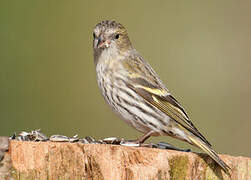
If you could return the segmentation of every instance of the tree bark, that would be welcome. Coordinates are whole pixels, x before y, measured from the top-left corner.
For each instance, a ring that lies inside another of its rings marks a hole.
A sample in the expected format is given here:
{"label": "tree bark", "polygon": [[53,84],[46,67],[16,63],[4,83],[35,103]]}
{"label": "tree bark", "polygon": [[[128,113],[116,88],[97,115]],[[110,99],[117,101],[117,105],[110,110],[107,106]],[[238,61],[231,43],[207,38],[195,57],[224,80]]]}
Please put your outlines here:
{"label": "tree bark", "polygon": [[1,138],[0,140],[0,152],[4,153],[2,160],[0,155],[0,179],[48,179],[52,180],[57,179],[103,179],[107,180],[116,179],[169,179],[173,180],[178,179],[196,180],[213,179],[231,179],[246,180],[251,179],[251,158],[243,157],[237,157],[226,155],[219,155],[233,170],[230,177],[222,171],[212,159],[205,154],[191,153],[142,147],[128,147],[117,145],[95,144],[69,143],[47,142],[39,142],[19,141],[11,140],[9,143],[9,151],[1,150]]}

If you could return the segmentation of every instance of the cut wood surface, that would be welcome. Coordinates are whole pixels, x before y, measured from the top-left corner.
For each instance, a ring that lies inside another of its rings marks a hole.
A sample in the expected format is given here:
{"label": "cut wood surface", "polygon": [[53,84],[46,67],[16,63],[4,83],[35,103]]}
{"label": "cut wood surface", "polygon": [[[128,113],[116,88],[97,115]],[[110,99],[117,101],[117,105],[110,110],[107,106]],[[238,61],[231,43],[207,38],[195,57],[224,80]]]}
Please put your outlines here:
{"label": "cut wood surface", "polygon": [[[204,154],[200,154],[158,149],[154,148],[138,147],[127,147],[119,145],[93,144],[71,143],[47,142],[37,142],[19,141],[11,140],[9,144],[9,151],[5,152],[4,156],[0,161],[0,179],[12,179],[71,179],[105,179],[109,180],[114,179],[118,180],[123,179],[180,179],[178,180],[186,179],[190,180],[218,179],[251,180],[251,158],[243,157],[237,157],[226,155],[219,155],[233,170],[230,177],[222,171],[210,157]],[[1,170],[4,167],[5,176],[1,176]],[[9,174],[5,171],[9,168]]]}

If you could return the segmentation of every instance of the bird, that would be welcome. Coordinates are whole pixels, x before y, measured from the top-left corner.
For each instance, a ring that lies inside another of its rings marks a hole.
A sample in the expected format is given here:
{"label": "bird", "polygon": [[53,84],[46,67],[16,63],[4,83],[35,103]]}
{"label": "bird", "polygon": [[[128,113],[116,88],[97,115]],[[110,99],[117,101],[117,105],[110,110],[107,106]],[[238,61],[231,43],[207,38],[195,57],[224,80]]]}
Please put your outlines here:
{"label": "bird", "polygon": [[93,47],[94,61],[98,85],[105,100],[116,114],[129,125],[144,134],[134,142],[141,144],[151,136],[169,136],[184,141],[201,149],[205,152],[227,173],[232,169],[216,154],[209,142],[199,131],[194,125],[181,105],[174,97],[162,82],[157,74],[150,65],[133,46],[129,38],[126,28],[121,24],[112,20],[105,20],[100,22],[94,27],[93,36]]}

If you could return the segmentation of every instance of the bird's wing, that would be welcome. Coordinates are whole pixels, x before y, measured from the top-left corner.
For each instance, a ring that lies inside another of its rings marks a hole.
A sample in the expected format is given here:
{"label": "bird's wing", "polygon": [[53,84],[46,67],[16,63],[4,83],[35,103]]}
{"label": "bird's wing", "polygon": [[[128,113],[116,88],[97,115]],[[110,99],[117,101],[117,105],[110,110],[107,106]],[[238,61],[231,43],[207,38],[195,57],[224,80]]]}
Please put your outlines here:
{"label": "bird's wing", "polygon": [[178,102],[168,91],[159,79],[157,75],[151,67],[145,62],[141,58],[140,60],[133,58],[135,59],[128,60],[126,64],[130,64],[129,72],[129,80],[127,85],[134,91],[152,105],[156,107],[172,119],[178,124],[193,134],[198,137],[204,142],[210,146],[212,146],[201,133],[197,129],[190,120],[188,116],[182,106]]}

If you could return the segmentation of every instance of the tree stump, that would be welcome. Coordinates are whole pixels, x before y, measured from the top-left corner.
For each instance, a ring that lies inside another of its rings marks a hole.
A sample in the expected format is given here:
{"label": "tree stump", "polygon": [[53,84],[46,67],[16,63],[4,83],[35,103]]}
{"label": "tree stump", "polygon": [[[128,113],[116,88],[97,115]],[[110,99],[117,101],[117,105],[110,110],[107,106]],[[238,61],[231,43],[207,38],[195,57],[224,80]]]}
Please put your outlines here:
{"label": "tree stump", "polygon": [[251,179],[251,158],[243,157],[237,157],[226,155],[219,155],[233,170],[230,177],[222,171],[210,157],[204,154],[182,152],[169,150],[164,150],[155,148],[137,147],[129,147],[118,145],[96,144],[45,142],[17,141],[13,140],[9,141],[9,149],[7,145],[6,138],[0,138],[0,179],[48,179],[52,180],[57,179],[99,179],[109,180],[114,179],[163,179],[180,180],[184,179],[191,180],[219,179],[247,180]]}

